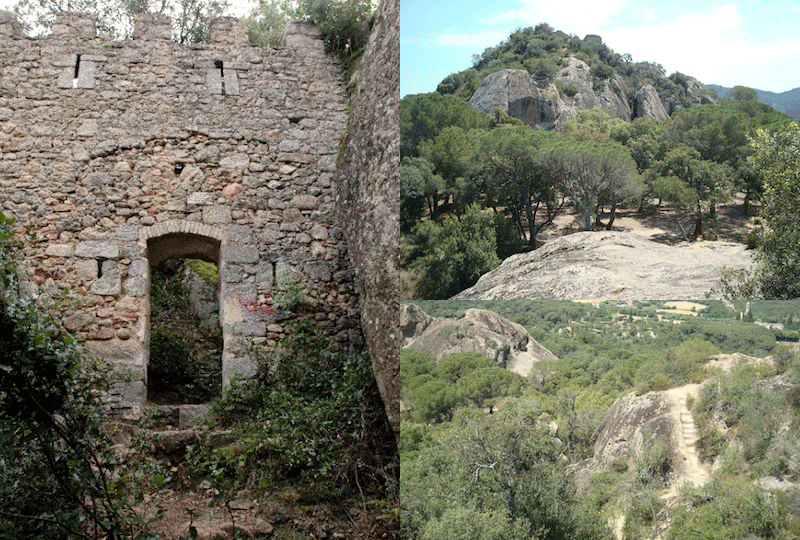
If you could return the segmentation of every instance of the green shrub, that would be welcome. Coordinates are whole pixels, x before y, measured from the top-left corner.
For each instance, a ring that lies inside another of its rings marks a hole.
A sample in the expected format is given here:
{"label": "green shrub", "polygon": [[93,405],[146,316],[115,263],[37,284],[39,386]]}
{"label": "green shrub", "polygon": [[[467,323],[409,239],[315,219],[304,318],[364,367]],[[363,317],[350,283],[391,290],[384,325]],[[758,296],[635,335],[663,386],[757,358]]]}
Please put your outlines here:
{"label": "green shrub", "polygon": [[16,267],[14,257],[21,244],[12,240],[11,221],[0,213],[0,351],[0,436],[0,535],[4,538],[120,538],[124,534],[131,536],[135,515],[125,501],[128,487],[125,477],[119,475],[119,460],[112,450],[110,436],[100,428],[107,419],[104,397],[112,384],[102,366],[88,356],[72,337],[26,293],[22,277]]}
{"label": "green shrub", "polygon": [[570,82],[557,81],[556,84],[557,87],[561,93],[569,97],[574,97],[578,92],[578,87],[574,83]]}
{"label": "green shrub", "polygon": [[[288,337],[272,350],[256,347],[252,352],[259,365],[258,377],[249,381],[233,384],[214,405],[213,411],[222,425],[232,426],[239,436],[236,447],[226,454],[219,453],[203,462],[213,465],[205,472],[247,470],[252,477],[267,476],[275,480],[297,477],[315,481],[322,493],[332,496],[344,489],[361,487],[374,493],[387,489],[396,466],[396,448],[372,371],[371,363],[366,354],[334,351],[327,346],[326,338],[315,329],[311,321],[302,318],[287,329]],[[239,483],[249,480],[240,476]]]}

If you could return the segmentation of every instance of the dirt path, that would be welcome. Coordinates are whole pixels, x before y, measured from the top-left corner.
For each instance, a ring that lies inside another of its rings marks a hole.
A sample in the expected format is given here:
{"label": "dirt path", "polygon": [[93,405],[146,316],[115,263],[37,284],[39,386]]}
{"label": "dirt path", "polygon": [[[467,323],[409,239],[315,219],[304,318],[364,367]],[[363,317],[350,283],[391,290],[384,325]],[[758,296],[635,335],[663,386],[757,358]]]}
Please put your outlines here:
{"label": "dirt path", "polygon": [[[652,209],[647,214],[640,214],[634,209],[620,209],[611,230],[632,232],[652,241],[674,245],[684,241],[672,210],[666,207]],[[753,229],[755,225],[753,221],[759,207],[755,205],[746,216],[743,212],[743,194],[739,193],[733,199],[718,207],[716,220],[706,219],[705,229],[714,231],[721,241],[744,242],[746,231]],[[579,216],[570,209],[557,217],[553,225],[545,228],[542,232],[541,240],[546,240],[581,230],[582,225],[579,221]],[[688,235],[692,233],[694,226],[694,215],[683,216],[681,222]],[[605,223],[608,216],[604,216]]]}
{"label": "dirt path", "polygon": [[683,462],[673,469],[677,474],[677,478],[667,490],[662,494],[662,498],[668,499],[677,495],[681,487],[688,482],[698,487],[703,485],[710,479],[710,471],[701,463],[695,447],[697,440],[697,429],[691,413],[687,407],[687,397],[697,398],[699,392],[700,384],[691,384],[665,391],[670,401],[671,412],[679,423],[680,427],[678,431],[678,452],[683,458]]}

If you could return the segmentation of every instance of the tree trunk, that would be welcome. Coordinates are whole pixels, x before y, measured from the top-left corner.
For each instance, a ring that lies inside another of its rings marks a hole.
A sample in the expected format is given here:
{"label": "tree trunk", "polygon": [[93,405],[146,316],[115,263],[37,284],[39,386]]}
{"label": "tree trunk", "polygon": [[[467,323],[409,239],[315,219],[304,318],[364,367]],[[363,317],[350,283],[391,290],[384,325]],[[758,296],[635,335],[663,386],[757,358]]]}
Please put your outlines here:
{"label": "tree trunk", "polygon": [[746,217],[748,216],[750,199],[751,197],[751,189],[747,187],[745,194],[743,205],[744,216]]}
{"label": "tree trunk", "polygon": [[584,225],[584,231],[592,231],[591,209],[591,205],[587,204],[582,208]]}
{"label": "tree trunk", "polygon": [[530,197],[526,197],[525,200],[526,216],[528,224],[529,241],[528,242],[530,246],[534,249],[536,249],[536,243],[534,231],[535,231],[535,226],[533,213],[531,204]]}
{"label": "tree trunk", "polygon": [[606,226],[606,230],[611,230],[614,222],[615,221],[617,204],[616,202],[612,202],[610,210],[610,215],[608,224]]}
{"label": "tree trunk", "polygon": [[681,224],[680,215],[676,213],[675,218],[676,223],[678,226],[680,230],[684,240],[688,242],[690,240],[682,223]]}
{"label": "tree trunk", "polygon": [[702,235],[703,227],[703,219],[702,210],[698,202],[698,207],[697,211],[694,231],[692,235],[695,239],[696,238]]}

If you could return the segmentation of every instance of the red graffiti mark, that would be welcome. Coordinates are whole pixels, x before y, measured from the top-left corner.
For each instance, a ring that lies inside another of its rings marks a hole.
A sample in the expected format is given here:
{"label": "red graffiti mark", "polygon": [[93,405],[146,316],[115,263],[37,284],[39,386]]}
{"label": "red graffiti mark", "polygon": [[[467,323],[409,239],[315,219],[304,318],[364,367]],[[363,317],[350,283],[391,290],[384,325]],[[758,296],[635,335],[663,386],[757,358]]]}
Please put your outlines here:
{"label": "red graffiti mark", "polygon": [[273,295],[262,295],[256,302],[244,301],[240,298],[236,298],[240,305],[246,310],[251,313],[260,313],[268,317],[272,317],[274,314],[274,308],[272,305]]}

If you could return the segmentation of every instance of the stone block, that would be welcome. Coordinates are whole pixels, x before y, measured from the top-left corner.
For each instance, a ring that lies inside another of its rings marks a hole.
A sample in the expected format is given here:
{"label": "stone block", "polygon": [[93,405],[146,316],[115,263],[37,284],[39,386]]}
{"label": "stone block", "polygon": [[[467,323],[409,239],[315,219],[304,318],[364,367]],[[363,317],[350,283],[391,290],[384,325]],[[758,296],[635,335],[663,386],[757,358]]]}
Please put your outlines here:
{"label": "stone block", "polygon": [[297,208],[301,210],[315,210],[318,206],[318,201],[316,197],[312,195],[297,195],[292,198],[289,204],[292,208],[293,207]]}
{"label": "stone block", "polygon": [[321,224],[317,223],[312,226],[311,233],[311,237],[319,241],[323,241],[328,239],[328,228]]}
{"label": "stone block", "polygon": [[213,201],[213,195],[209,193],[203,192],[195,192],[190,194],[187,200],[188,205],[192,205],[203,206],[211,204]]}
{"label": "stone block", "polygon": [[75,256],[88,258],[115,259],[119,257],[119,248],[115,243],[96,241],[85,241],[79,243],[76,247],[74,253]]}
{"label": "stone block", "polygon": [[247,170],[250,160],[249,155],[242,153],[229,156],[221,159],[219,163],[221,168],[225,169],[234,170]]}
{"label": "stone block", "polygon": [[233,244],[226,243],[222,245],[221,254],[222,260],[231,263],[249,263],[251,264],[259,262],[259,251],[257,247],[258,246]]}
{"label": "stone block", "polygon": [[124,225],[116,228],[115,233],[115,237],[118,241],[127,242],[136,242],[139,238],[139,227],[136,225]]}
{"label": "stone block", "polygon": [[208,417],[210,410],[210,405],[200,404],[193,405],[181,405],[179,408],[179,416],[178,425],[180,429],[185,429],[203,424]]}
{"label": "stone block", "polygon": [[232,222],[231,212],[231,208],[226,206],[215,205],[213,206],[207,206],[203,208],[203,222],[211,224],[226,224]]}
{"label": "stone block", "polygon": [[255,237],[253,233],[253,227],[246,225],[239,225],[233,224],[228,227],[228,241],[234,244],[251,244],[255,242]]}
{"label": "stone block", "polygon": [[223,370],[222,374],[223,384],[223,389],[229,387],[234,377],[247,379],[255,377],[258,371],[258,365],[253,359],[246,356],[231,356],[223,356]]}
{"label": "stone block", "polygon": [[87,137],[91,137],[96,135],[99,128],[97,120],[85,120],[77,130],[77,136]]}
{"label": "stone block", "polygon": [[100,269],[100,275],[92,285],[90,289],[90,293],[104,296],[117,296],[121,291],[121,278],[117,261],[111,260],[103,260]]}
{"label": "stone block", "polygon": [[222,268],[220,274],[222,281],[226,283],[238,283],[242,281],[243,275],[243,271],[240,265],[230,264],[223,263]]}
{"label": "stone block", "polygon": [[124,289],[125,293],[131,296],[142,297],[148,295],[147,280],[146,278],[136,277],[132,277],[125,280]]}
{"label": "stone block", "polygon": [[73,255],[74,249],[71,244],[51,244],[46,247],[45,253],[47,256],[62,257],[69,257]]}
{"label": "stone block", "polygon": [[128,275],[132,277],[146,277],[149,269],[149,265],[147,259],[136,259],[131,262],[128,268]]}
{"label": "stone block", "polygon": [[330,265],[325,262],[306,262],[304,265],[304,269],[310,280],[314,282],[327,282],[331,280],[332,275]]}
{"label": "stone block", "polygon": [[99,266],[97,259],[86,259],[77,261],[74,266],[76,275],[79,278],[87,281],[96,279],[98,274]]}
{"label": "stone block", "polygon": [[77,311],[64,317],[63,322],[66,329],[70,332],[77,332],[83,330],[95,322],[96,319],[94,314],[88,311]]}

